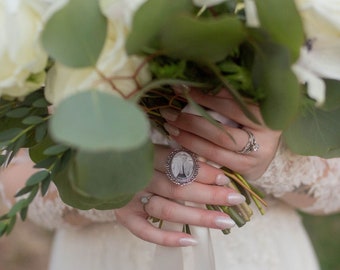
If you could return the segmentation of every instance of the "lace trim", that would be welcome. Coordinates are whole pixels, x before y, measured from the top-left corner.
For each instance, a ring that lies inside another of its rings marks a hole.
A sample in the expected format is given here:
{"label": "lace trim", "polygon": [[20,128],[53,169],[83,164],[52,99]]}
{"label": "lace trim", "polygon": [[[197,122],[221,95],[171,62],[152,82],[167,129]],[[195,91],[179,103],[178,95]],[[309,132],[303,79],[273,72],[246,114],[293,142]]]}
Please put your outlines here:
{"label": "lace trim", "polygon": [[308,194],[317,199],[314,205],[303,210],[310,212],[321,211],[325,213],[335,212],[340,210],[340,158],[330,159],[324,159],[313,156],[300,156],[293,153],[281,144],[274,159],[265,173],[262,177],[253,183],[262,188],[266,193],[271,194],[276,197],[280,197],[289,192],[293,192],[301,186],[309,186]]}
{"label": "lace trim", "polygon": [[[93,209],[89,210],[81,210],[75,209],[67,205],[61,200],[59,196],[54,199],[46,199],[38,194],[35,200],[31,204],[29,208],[28,215],[29,219],[35,223],[46,228],[51,230],[63,227],[64,228],[77,228],[78,226],[69,224],[64,218],[65,214],[72,212],[87,219],[94,223],[114,222],[116,218],[114,210],[97,210]],[[49,192],[58,192],[55,186],[52,183]]]}
{"label": "lace trim", "polygon": [[116,220],[115,210],[100,210],[92,209],[90,210],[78,210],[78,213],[82,216],[94,222],[102,222],[100,223],[109,222],[115,222]]}

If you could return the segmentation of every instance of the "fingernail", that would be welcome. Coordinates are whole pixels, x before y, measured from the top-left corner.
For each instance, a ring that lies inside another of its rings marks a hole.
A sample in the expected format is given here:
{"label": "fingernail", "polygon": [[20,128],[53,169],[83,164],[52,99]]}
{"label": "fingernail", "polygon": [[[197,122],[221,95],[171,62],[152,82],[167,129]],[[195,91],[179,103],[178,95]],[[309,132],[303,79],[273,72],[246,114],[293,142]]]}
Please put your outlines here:
{"label": "fingernail", "polygon": [[179,94],[189,93],[190,91],[190,87],[186,86],[188,85],[182,84],[180,85],[173,86],[174,91]]}
{"label": "fingernail", "polygon": [[235,226],[235,223],[231,218],[227,217],[220,217],[222,216],[215,218],[215,224],[221,229],[227,229],[231,228]]}
{"label": "fingernail", "polygon": [[226,176],[223,174],[219,174],[218,176],[217,174],[216,180],[216,184],[219,185],[228,185],[226,184],[230,183],[230,179]]}
{"label": "fingernail", "polygon": [[179,114],[176,110],[170,109],[164,109],[160,110],[160,113],[164,119],[171,121],[176,121],[179,115]]}
{"label": "fingernail", "polygon": [[227,195],[227,201],[228,203],[233,205],[240,204],[244,202],[245,202],[245,198],[242,194],[236,193],[231,193]]}
{"label": "fingernail", "polygon": [[192,238],[181,238],[179,241],[180,245],[183,246],[194,246],[198,244],[198,241]]}
{"label": "fingernail", "polygon": [[178,129],[175,127],[167,123],[165,123],[164,126],[165,130],[171,135],[176,136],[178,136],[180,132],[179,129]]}

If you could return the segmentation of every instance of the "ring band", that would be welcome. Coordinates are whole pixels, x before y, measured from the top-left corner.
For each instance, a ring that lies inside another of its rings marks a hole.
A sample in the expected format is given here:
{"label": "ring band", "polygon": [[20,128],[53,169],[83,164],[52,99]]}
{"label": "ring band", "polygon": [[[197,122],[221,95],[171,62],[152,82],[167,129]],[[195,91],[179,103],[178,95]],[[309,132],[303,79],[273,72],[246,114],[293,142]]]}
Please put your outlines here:
{"label": "ring band", "polygon": [[242,150],[237,152],[238,153],[243,154],[247,154],[251,152],[254,152],[258,151],[260,146],[259,145],[256,141],[255,136],[254,137],[253,133],[246,129],[242,128],[248,135],[248,141],[247,143]]}
{"label": "ring band", "polygon": [[176,184],[181,186],[186,185],[193,182],[197,178],[199,166],[198,162],[197,155],[188,150],[182,149],[176,149],[170,153],[167,159],[166,166],[166,174],[171,181]]}
{"label": "ring band", "polygon": [[155,194],[148,194],[150,195],[145,195],[140,197],[140,202],[142,203],[144,212],[146,212],[145,207],[149,202],[150,200]]}

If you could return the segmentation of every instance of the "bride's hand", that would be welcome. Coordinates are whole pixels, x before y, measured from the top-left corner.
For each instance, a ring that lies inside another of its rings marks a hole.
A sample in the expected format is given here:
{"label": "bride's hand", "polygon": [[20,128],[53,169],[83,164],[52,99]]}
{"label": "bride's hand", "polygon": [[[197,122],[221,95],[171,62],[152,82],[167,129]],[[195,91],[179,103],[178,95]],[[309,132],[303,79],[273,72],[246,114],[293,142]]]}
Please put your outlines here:
{"label": "bride's hand", "polygon": [[[176,111],[167,109],[162,111],[162,116],[167,119],[165,127],[170,134],[172,138],[182,146],[209,160],[226,167],[239,173],[249,180],[254,180],[262,176],[274,157],[279,143],[281,132],[271,130],[262,124],[257,124],[247,118],[238,105],[231,97],[227,91],[223,90],[216,96],[203,94],[198,91],[191,90],[190,95],[197,103],[209,109],[238,124],[235,128],[225,124],[222,129],[212,124],[203,117],[187,113],[179,113]],[[245,130],[251,132],[254,136],[259,146],[258,151],[250,152],[245,154],[237,153],[244,148],[248,141],[249,135]],[[258,107],[254,105],[249,105],[248,108],[259,121],[262,122],[261,114]]]}
{"label": "bride's hand", "polygon": [[[161,245],[168,246],[185,246],[194,245],[198,242],[191,235],[181,232],[168,231],[157,228],[146,219],[150,216],[174,223],[194,225],[218,229],[225,229],[233,227],[235,223],[227,214],[217,211],[212,211],[201,208],[192,207],[184,205],[179,202],[183,201],[201,204],[224,205],[235,205],[244,202],[245,198],[240,194],[231,189],[224,186],[229,181],[220,170],[201,162],[196,181],[186,186],[180,186],[173,183],[168,179],[165,173],[167,157],[171,151],[168,147],[156,146],[155,157],[155,171],[152,179],[148,187],[133,198],[129,204],[115,211],[118,222],[119,222],[134,234],[141,239]],[[141,201],[141,197],[145,197],[148,201],[145,205]]]}

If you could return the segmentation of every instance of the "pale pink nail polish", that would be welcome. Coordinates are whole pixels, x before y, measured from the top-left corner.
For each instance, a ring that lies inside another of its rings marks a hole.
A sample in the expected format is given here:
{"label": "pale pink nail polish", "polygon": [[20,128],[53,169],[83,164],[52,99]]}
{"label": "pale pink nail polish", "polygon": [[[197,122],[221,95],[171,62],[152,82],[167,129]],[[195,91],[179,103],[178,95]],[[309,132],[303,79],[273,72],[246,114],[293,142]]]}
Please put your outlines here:
{"label": "pale pink nail polish", "polygon": [[235,226],[235,223],[231,218],[227,217],[218,217],[215,219],[215,223],[220,229],[224,230],[225,229],[229,229]]}
{"label": "pale pink nail polish", "polygon": [[216,180],[216,184],[219,185],[228,185],[226,184],[230,183],[230,179],[226,176],[223,174],[219,174],[218,176],[217,174]]}
{"label": "pale pink nail polish", "polygon": [[244,202],[245,202],[246,199],[245,198],[242,194],[236,193],[231,193],[227,195],[227,202],[232,205],[240,204]]}
{"label": "pale pink nail polish", "polygon": [[180,132],[179,129],[178,129],[175,127],[167,123],[165,123],[164,126],[165,130],[171,135],[176,136],[178,136]]}
{"label": "pale pink nail polish", "polygon": [[198,241],[192,238],[182,238],[179,240],[179,244],[182,246],[194,246],[198,244]]}

